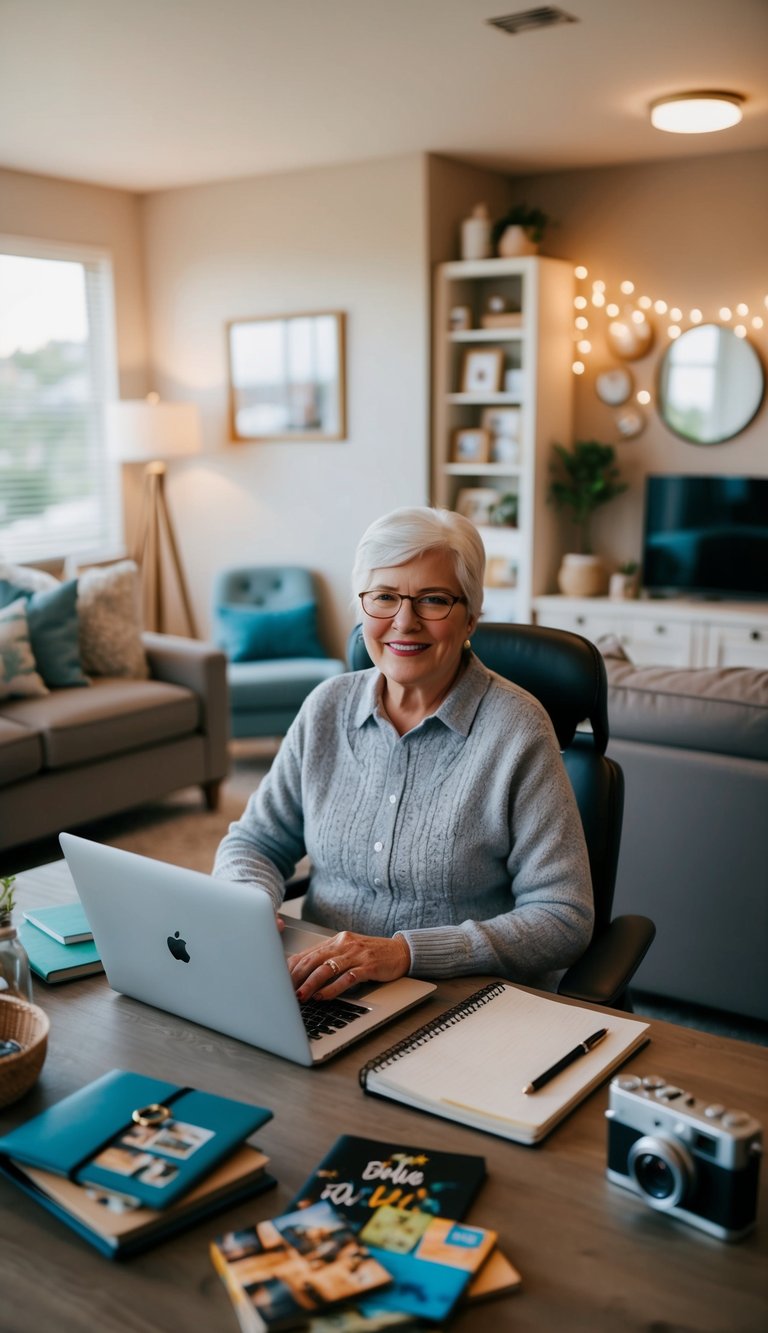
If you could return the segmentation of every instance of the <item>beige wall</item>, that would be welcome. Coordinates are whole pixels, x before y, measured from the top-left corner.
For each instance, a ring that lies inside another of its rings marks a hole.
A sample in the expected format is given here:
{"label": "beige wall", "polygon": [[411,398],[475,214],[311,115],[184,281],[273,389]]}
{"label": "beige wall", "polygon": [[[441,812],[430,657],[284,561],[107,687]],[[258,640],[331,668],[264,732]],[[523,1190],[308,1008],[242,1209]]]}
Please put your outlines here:
{"label": "beige wall", "polygon": [[[592,278],[603,278],[613,293],[624,278],[635,282],[637,294],[645,293],[688,311],[695,306],[716,320],[720,307],[744,301],[767,321],[766,219],[768,215],[768,152],[763,150],[684,159],[671,162],[540,175],[515,180],[515,197],[542,207],[558,224],[547,233],[542,250],[586,265],[591,275],[582,288],[589,296]],[[643,479],[647,472],[766,474],[768,470],[768,406],[765,402],[752,424],[732,442],[703,448],[689,445],[665,427],[652,404],[644,410],[647,425],[639,437],[617,443],[618,458],[631,489],[595,516],[594,547],[614,562],[638,557],[641,539]],[[616,443],[620,440],[615,424],[616,411],[601,404],[594,391],[594,369],[617,363],[603,339],[606,321],[601,312],[591,311],[593,351],[587,359],[588,371],[576,384],[575,438],[595,438]],[[654,389],[660,354],[668,342],[664,324],[656,315],[656,343],[647,356],[630,364],[638,388]],[[765,365],[768,360],[768,328],[749,334]]]}
{"label": "beige wall", "polygon": [[[203,631],[209,626],[211,583],[218,569],[238,563],[296,562],[318,571],[326,588],[325,609],[331,647],[340,651],[351,623],[349,575],[355,545],[368,521],[394,506],[426,502],[428,491],[429,332],[424,157],[411,156],[156,193],[143,200],[144,244],[150,305],[150,336],[156,388],[164,395],[199,401],[204,416],[205,456],[199,461],[174,465],[169,477],[169,495],[194,604]],[[327,309],[346,312],[348,438],[341,442],[230,442],[227,412],[226,322],[232,318]]]}
{"label": "beige wall", "polygon": [[123,397],[141,397],[146,391],[147,362],[146,311],[139,198],[129,192],[0,169],[0,234],[95,246],[109,251],[112,257],[115,289],[116,326],[120,392]]}

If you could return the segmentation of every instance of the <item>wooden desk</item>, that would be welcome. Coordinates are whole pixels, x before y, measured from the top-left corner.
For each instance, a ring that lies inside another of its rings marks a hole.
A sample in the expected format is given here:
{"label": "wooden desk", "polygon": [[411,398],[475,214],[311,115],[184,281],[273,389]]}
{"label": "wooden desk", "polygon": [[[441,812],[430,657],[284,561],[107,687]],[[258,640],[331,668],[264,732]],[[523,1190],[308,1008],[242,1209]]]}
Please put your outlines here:
{"label": "wooden desk", "polygon": [[[519,1293],[459,1313],[450,1325],[458,1333],[484,1333],[487,1329],[542,1333],[618,1333],[622,1330],[674,1330],[701,1333],[756,1333],[768,1323],[766,1184],[762,1178],[759,1231],[738,1245],[727,1245],[660,1215],[604,1178],[606,1088],[599,1089],[538,1148],[525,1148],[362,1093],[356,1078],[361,1063],[481,984],[477,977],[444,983],[426,1004],[317,1071],[304,1069],[111,992],[102,976],[52,987],[37,986],[36,997],[52,1019],[49,1052],[39,1085],[24,1101],[0,1113],[0,1130],[6,1130],[113,1067],[122,1067],[268,1105],[275,1117],[257,1137],[279,1182],[277,1188],[123,1264],[112,1264],[5,1181],[0,1181],[0,1328],[6,1333],[56,1329],[58,1333],[227,1333],[238,1328],[226,1294],[208,1259],[208,1240],[218,1231],[279,1213],[339,1133],[345,1131],[402,1143],[485,1155],[489,1173],[467,1220],[498,1229],[502,1247],[522,1273],[524,1286]],[[658,1072],[690,1090],[751,1112],[768,1125],[768,1050],[659,1022],[651,1024],[652,1043],[624,1067],[643,1073]],[[31,874],[21,878],[20,907],[62,899],[62,893]]]}

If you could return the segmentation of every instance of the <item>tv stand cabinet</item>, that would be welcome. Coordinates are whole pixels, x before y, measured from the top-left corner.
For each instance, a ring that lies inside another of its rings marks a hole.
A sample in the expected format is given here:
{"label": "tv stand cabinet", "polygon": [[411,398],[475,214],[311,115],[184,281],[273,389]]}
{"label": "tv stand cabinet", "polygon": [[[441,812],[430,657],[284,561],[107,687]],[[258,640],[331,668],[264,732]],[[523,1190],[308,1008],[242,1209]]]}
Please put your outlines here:
{"label": "tv stand cabinet", "polygon": [[613,600],[605,597],[581,598],[553,595],[536,597],[533,604],[536,623],[576,632],[594,641],[606,634],[615,634],[633,662],[639,665],[666,665],[672,667],[719,667],[742,666],[768,670],[768,603],[642,598],[635,600]]}

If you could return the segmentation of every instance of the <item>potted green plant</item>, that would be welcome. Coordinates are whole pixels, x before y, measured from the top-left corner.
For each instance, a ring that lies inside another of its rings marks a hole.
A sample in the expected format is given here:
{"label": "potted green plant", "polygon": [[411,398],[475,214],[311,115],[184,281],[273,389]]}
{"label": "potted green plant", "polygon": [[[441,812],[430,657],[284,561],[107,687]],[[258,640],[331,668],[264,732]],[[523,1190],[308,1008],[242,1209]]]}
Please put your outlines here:
{"label": "potted green plant", "polygon": [[514,257],[538,253],[538,248],[550,219],[541,209],[520,203],[509,210],[495,222],[492,231],[492,242],[495,250],[501,257]]}
{"label": "potted green plant", "polygon": [[632,599],[638,597],[639,587],[639,567],[638,562],[631,560],[619,565],[617,571],[611,574],[609,584],[609,597],[619,600]]}
{"label": "potted green plant", "polygon": [[559,589],[567,595],[584,596],[600,595],[606,589],[606,573],[599,558],[592,553],[590,525],[594,511],[627,490],[627,483],[621,481],[613,446],[593,440],[575,442],[571,450],[559,444],[554,444],[555,458],[552,467],[554,475],[549,488],[549,499],[559,509],[569,512],[577,533],[577,551],[565,554],[558,576]]}

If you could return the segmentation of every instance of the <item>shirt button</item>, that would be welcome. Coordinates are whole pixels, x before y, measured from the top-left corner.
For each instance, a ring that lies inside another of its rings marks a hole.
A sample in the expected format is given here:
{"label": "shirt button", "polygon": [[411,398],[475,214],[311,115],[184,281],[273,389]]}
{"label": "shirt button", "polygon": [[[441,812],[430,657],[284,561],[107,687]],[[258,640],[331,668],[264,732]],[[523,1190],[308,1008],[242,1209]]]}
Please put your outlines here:
{"label": "shirt button", "polygon": [[379,877],[375,877],[374,879],[374,883],[377,887],[378,886],[382,883]]}
{"label": "shirt button", "polygon": [[383,844],[380,840],[374,843],[374,850],[380,852],[383,848]]}
{"label": "shirt button", "polygon": [[396,795],[392,794],[389,796],[389,800],[392,805],[396,802]]}

